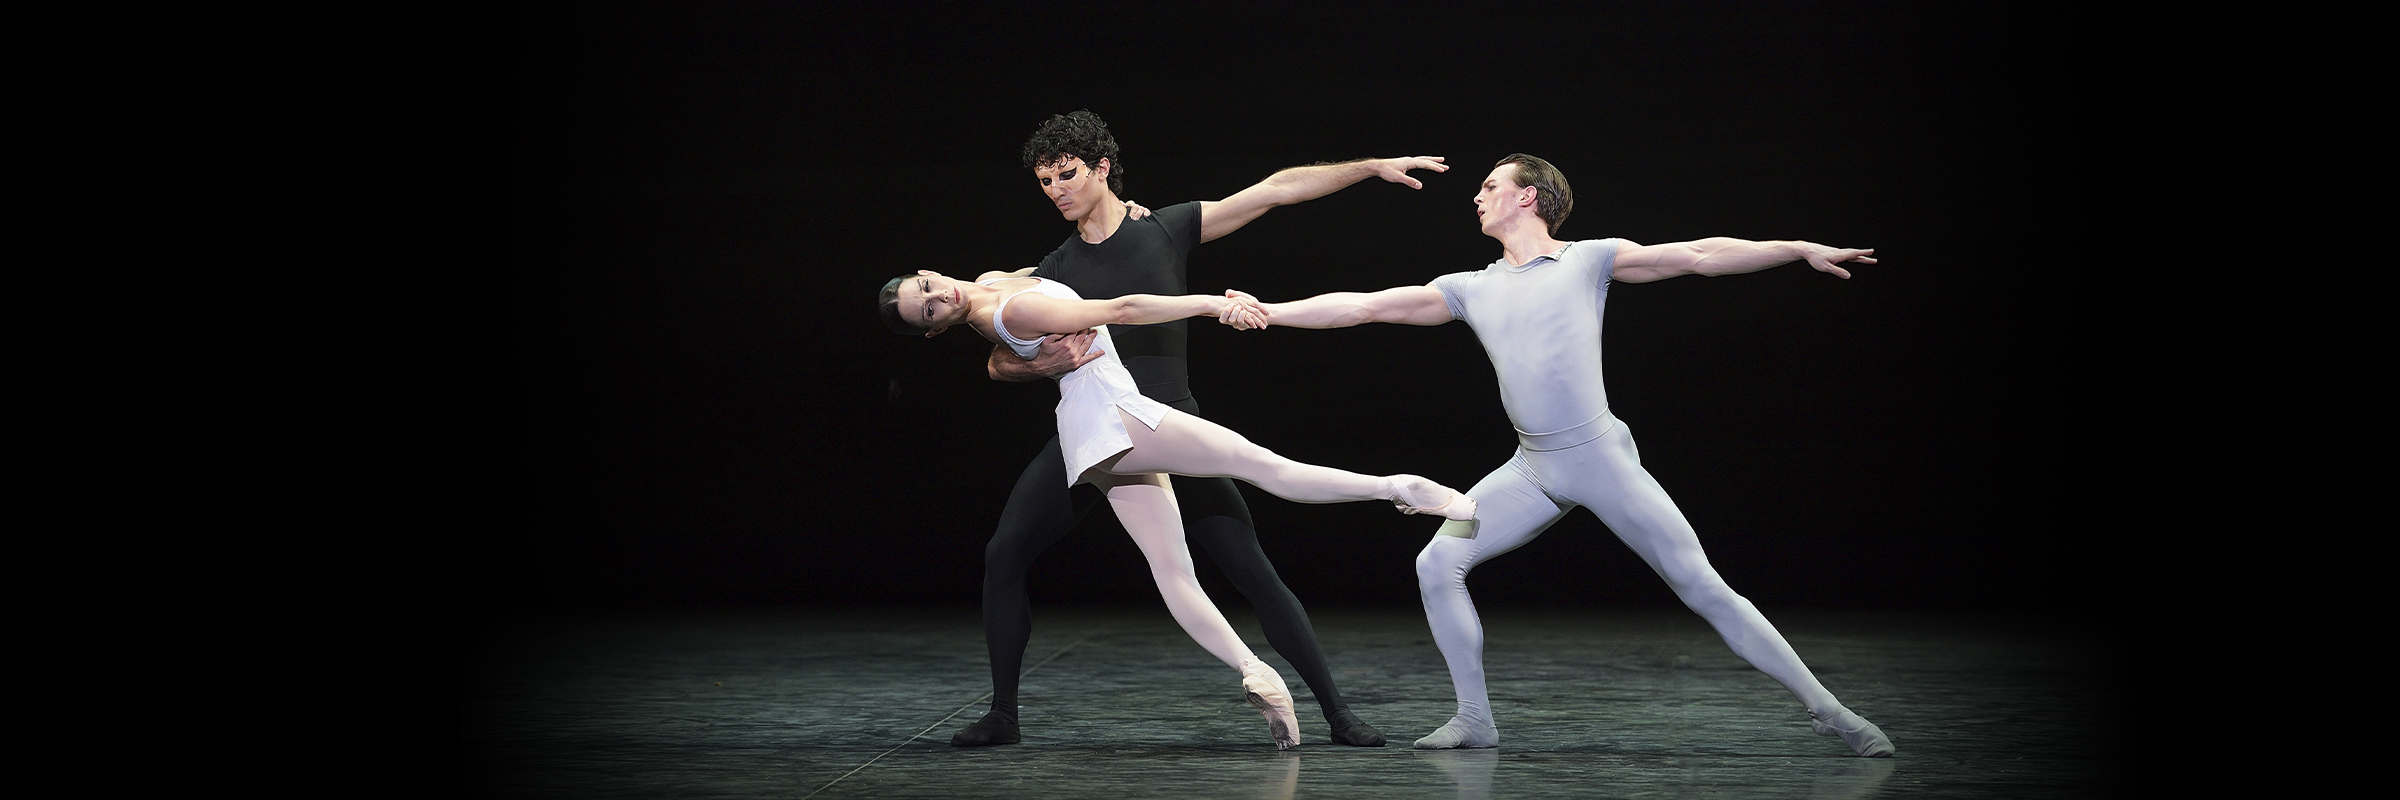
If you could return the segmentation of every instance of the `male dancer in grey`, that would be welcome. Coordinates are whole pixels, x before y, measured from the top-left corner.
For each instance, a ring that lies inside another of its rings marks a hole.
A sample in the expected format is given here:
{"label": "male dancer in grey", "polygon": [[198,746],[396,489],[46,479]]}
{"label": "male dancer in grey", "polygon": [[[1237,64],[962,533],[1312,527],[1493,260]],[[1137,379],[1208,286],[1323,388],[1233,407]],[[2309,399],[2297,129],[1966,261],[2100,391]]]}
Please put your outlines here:
{"label": "male dancer in grey", "polygon": [[1270,325],[1329,329],[1371,322],[1436,325],[1463,319],[1473,328],[1495,366],[1502,400],[1521,444],[1514,457],[1467,492],[1479,502],[1475,521],[1444,523],[1417,560],[1421,593],[1432,631],[1453,677],[1458,715],[1414,745],[1420,749],[1495,747],[1500,741],[1486,690],[1482,658],[1483,631],[1463,579],[1474,566],[1528,542],[1578,505],[1588,507],[1671,586],[1685,604],[1708,621],[1738,655],[1782,684],[1807,706],[1816,733],[1840,737],[1861,757],[1889,756],[1895,749],[1879,728],[1846,708],[1812,674],[1777,630],[1713,571],[1692,527],[1658,483],[1641,467],[1629,426],[1610,415],[1602,382],[1601,322],[1611,281],[1646,282],[1693,274],[1713,276],[1753,272],[1797,260],[1846,280],[1845,262],[1873,264],[1872,251],[1839,249],[1806,242],[1759,242],[1722,238],[1646,246],[1619,239],[1566,242],[1553,238],[1574,202],[1565,177],[1542,159],[1519,154],[1503,159],[1484,181],[1474,201],[1483,232],[1504,244],[1504,258],[1479,271],[1443,275],[1429,284],[1370,293],[1339,293],[1260,307]]}
{"label": "male dancer in grey", "polygon": [[[1447,171],[1439,156],[1379,159],[1288,168],[1219,201],[1181,203],[1141,217],[1119,198],[1125,171],[1119,148],[1105,122],[1087,110],[1043,122],[1023,148],[1023,161],[1048,199],[1077,231],[1036,267],[1017,272],[1064,282],[1086,299],[1108,299],[1130,294],[1187,295],[1185,269],[1192,248],[1240,229],[1272,208],[1319,198],[1370,177],[1421,189],[1411,170]],[[952,736],[954,747],[1021,742],[1018,697],[1020,667],[1032,627],[1026,579],[1035,558],[1065,535],[1100,497],[1095,490],[1071,491],[1060,478],[1065,461],[1054,437],[1020,475],[986,550],[984,604],[994,696],[989,713]],[[1315,694],[1336,744],[1379,747],[1387,743],[1382,734],[1345,707],[1302,604],[1281,580],[1260,546],[1247,508],[1230,479],[1177,477],[1173,481],[1188,540],[1207,552],[1252,605],[1268,640]],[[1187,382],[1185,321],[1145,326],[1110,326],[1115,348],[1144,395],[1191,414],[1200,410]],[[1007,347],[995,347],[988,365],[993,379],[1019,381],[1058,376],[1099,355],[1087,334],[1049,339],[1033,360],[1022,359]]]}

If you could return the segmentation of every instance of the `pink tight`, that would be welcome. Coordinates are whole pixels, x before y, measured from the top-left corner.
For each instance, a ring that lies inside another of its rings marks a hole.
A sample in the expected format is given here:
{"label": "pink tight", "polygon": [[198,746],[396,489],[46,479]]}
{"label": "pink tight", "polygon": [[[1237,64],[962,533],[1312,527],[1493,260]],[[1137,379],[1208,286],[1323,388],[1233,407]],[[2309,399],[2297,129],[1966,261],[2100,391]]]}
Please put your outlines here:
{"label": "pink tight", "polygon": [[1393,499],[1397,492],[1390,479],[1300,463],[1278,455],[1217,424],[1171,409],[1156,430],[1119,410],[1135,446],[1086,472],[1083,478],[1103,490],[1119,520],[1144,554],[1156,583],[1173,617],[1199,645],[1237,671],[1243,660],[1254,657],[1199,585],[1167,474],[1240,479],[1286,499],[1309,504]]}

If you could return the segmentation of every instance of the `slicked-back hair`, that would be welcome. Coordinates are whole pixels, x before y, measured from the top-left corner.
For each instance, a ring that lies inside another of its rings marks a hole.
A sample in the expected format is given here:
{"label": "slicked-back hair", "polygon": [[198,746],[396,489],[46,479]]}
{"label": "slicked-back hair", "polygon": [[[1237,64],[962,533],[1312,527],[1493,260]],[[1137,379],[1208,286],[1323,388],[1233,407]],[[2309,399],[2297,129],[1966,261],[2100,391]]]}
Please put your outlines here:
{"label": "slicked-back hair", "polygon": [[1517,164],[1514,180],[1518,186],[1533,188],[1537,193],[1536,215],[1547,223],[1551,237],[1556,237],[1563,222],[1572,210],[1573,193],[1563,174],[1547,161],[1531,155],[1516,153],[1503,158],[1494,165]]}
{"label": "slicked-back hair", "polygon": [[1110,190],[1119,194],[1123,192],[1122,178],[1125,172],[1118,145],[1104,121],[1089,110],[1080,110],[1064,115],[1054,115],[1039,126],[1025,144],[1022,152],[1023,168],[1029,170],[1053,164],[1070,156],[1082,159],[1087,168],[1096,168],[1102,159],[1108,160],[1110,171],[1108,177]]}
{"label": "slicked-back hair", "polygon": [[878,295],[879,313],[885,325],[895,333],[905,336],[922,336],[926,329],[909,324],[898,306],[897,295],[899,290],[906,281],[917,276],[912,274],[897,277],[887,282]]}

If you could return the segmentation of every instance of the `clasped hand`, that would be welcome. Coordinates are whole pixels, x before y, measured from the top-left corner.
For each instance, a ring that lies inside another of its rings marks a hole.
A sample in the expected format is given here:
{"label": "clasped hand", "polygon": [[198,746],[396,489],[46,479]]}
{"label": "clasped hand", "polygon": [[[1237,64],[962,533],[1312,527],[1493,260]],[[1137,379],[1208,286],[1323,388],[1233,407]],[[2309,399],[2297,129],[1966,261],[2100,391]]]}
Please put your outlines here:
{"label": "clasped hand", "polygon": [[1225,292],[1228,302],[1219,315],[1220,322],[1240,330],[1263,329],[1270,326],[1271,321],[1263,303],[1248,293],[1230,289]]}

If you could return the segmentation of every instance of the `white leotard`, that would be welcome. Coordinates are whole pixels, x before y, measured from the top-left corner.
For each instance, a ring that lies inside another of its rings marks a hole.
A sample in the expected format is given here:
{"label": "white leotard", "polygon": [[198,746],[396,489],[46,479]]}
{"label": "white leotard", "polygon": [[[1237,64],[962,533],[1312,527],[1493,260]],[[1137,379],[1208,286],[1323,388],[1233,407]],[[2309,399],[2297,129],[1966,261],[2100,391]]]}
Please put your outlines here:
{"label": "white leotard", "polygon": [[[1106,326],[1101,326],[1093,344],[1104,354],[1078,369],[1057,377],[1061,398],[1055,412],[1066,468],[1065,479],[1070,486],[1083,481],[1083,474],[1092,467],[1132,447],[1132,442],[1116,410],[1121,409],[1155,431],[1170,408],[1140,393],[1132,377],[1120,361]],[[1018,356],[1031,359],[1038,350],[1041,338],[1021,339],[1010,333],[1004,321],[1007,306],[1021,291],[1004,298],[992,317],[995,332]],[[1022,291],[1032,291],[1059,299],[1078,300],[1083,299],[1066,284],[1034,277],[1036,284]]]}

